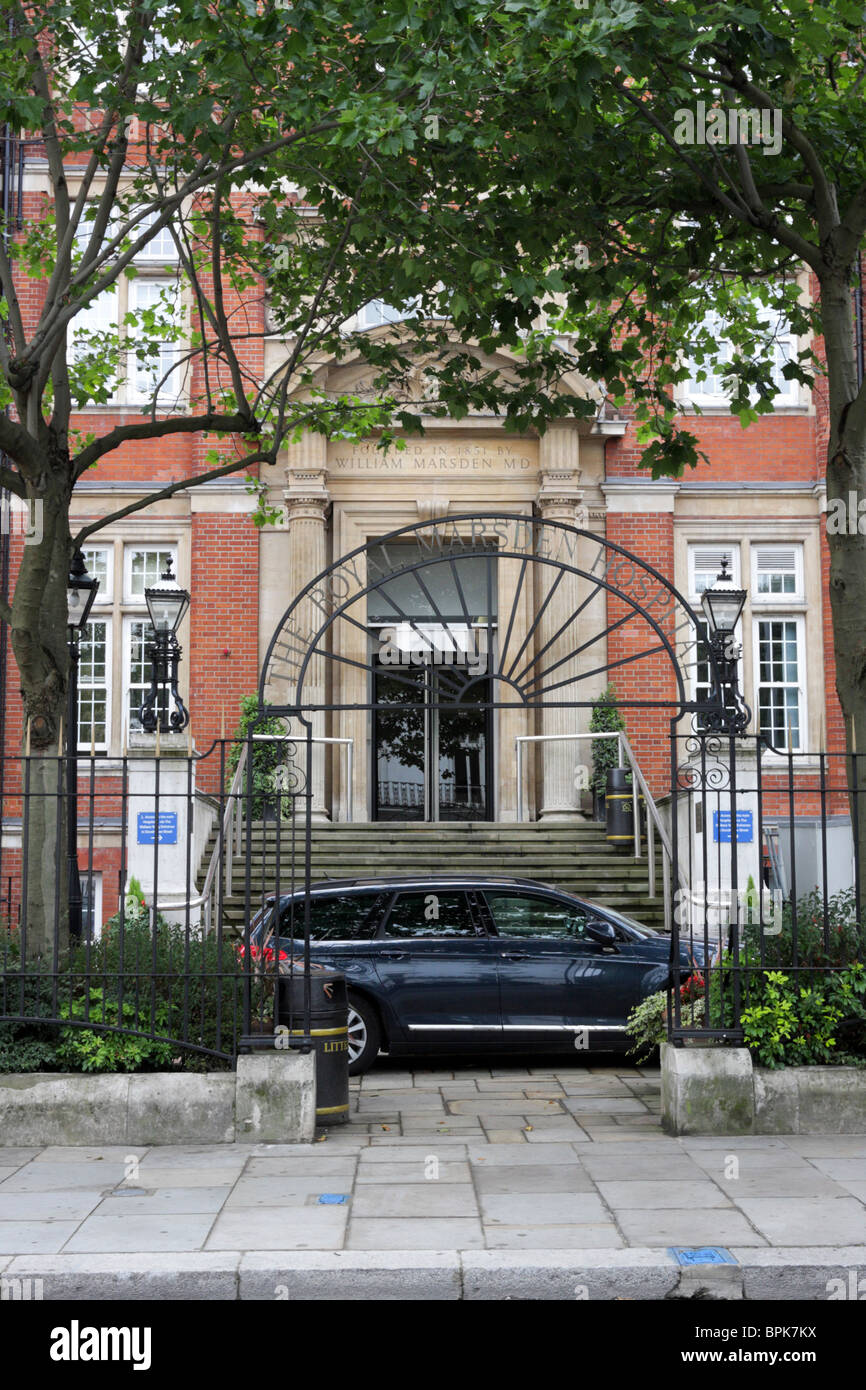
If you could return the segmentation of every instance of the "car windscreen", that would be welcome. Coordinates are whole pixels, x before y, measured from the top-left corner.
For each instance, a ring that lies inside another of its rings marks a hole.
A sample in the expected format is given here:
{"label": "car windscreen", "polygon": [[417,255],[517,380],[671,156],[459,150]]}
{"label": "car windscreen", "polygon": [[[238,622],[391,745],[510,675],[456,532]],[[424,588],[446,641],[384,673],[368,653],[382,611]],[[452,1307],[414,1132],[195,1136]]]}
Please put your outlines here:
{"label": "car windscreen", "polygon": [[[369,940],[375,933],[379,919],[378,908],[389,895],[373,890],[360,890],[352,892],[316,895],[310,897],[310,941],[342,941]],[[303,937],[305,918],[304,897],[300,895],[283,901],[281,912],[281,937]]]}

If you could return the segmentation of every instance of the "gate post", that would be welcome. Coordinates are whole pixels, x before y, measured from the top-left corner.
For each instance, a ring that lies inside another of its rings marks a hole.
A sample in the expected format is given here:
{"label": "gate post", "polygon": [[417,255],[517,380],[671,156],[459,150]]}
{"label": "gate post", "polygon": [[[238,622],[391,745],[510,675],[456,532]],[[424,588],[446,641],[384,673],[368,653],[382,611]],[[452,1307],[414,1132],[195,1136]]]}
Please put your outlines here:
{"label": "gate post", "polygon": [[195,761],[190,765],[192,742],[187,734],[161,734],[157,758],[156,735],[142,731],[130,731],[128,742],[128,792],[127,873],[140,881],[147,902],[171,923],[197,930],[200,926],[201,907],[191,905],[196,895],[188,868],[189,839],[192,834],[195,799]]}

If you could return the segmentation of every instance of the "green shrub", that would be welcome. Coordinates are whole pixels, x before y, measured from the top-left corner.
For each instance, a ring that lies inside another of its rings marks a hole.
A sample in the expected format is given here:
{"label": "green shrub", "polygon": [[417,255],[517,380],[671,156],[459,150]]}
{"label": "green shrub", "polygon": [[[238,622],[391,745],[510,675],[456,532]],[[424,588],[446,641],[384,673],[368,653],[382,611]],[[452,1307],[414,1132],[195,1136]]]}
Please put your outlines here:
{"label": "green shrub", "polygon": [[[634,1045],[628,1049],[628,1055],[634,1055],[639,1063],[645,1060],[668,1038],[668,991],[662,990],[648,996],[632,1009],[626,1022],[626,1032],[634,1041]],[[682,1000],[681,1005],[681,1019],[684,1027],[701,1027],[704,1015],[704,1002],[702,998]]]}
{"label": "green shrub", "polygon": [[780,971],[768,971],[763,977],[756,998],[741,1012],[744,1040],[759,1065],[770,1068],[826,1063],[838,1060],[836,1031],[843,1014],[839,1006],[831,1002],[820,988],[799,984]]}
{"label": "green shrub", "polygon": [[[293,798],[289,795],[280,795],[275,778],[278,768],[285,762],[285,745],[277,742],[253,744],[252,761],[251,811],[253,819],[262,819],[266,810],[277,813],[285,819],[291,815]],[[229,790],[243,749],[247,744],[250,728],[254,726],[254,733],[285,735],[286,730],[284,721],[275,718],[260,720],[258,696],[253,695],[242,698],[240,720],[232,735],[233,741],[228,751],[226,789]],[[247,775],[244,776],[240,790],[242,811],[246,815],[247,803]]]}
{"label": "green shrub", "polygon": [[[818,889],[814,889],[797,900],[797,964],[803,966],[845,966],[862,959],[866,951],[866,922],[857,920],[855,895],[853,889],[840,891],[828,898],[827,913],[827,930],[825,935],[823,896]],[[777,935],[763,934],[763,965],[785,968],[794,965],[793,908],[788,899],[782,906],[781,932]],[[743,943],[749,959],[761,963],[761,933],[759,924],[747,920],[743,933]]]}
{"label": "green shrub", "polygon": [[[56,1024],[46,1023],[5,1021],[0,1023],[0,1073],[58,1070],[59,1066],[57,1055],[58,1030]],[[23,976],[20,969],[17,941],[13,935],[9,948],[3,985],[4,1006],[8,1011],[28,1015],[32,1018],[50,1018],[53,1014],[51,977],[35,974],[32,965]]]}
{"label": "green shrub", "polygon": [[58,1058],[65,1069],[89,1072],[158,1070],[167,1068],[172,1062],[175,1049],[169,1042],[152,1040],[134,1033],[110,1032],[110,1025],[117,1026],[121,1019],[123,1028],[143,1032],[164,1032],[168,1019],[168,1006],[163,1003],[153,1011],[153,1020],[149,1011],[125,999],[121,1004],[105,988],[93,987],[85,997],[62,1003],[61,1016],[70,1019],[87,1019],[106,1025],[106,1029],[96,1030],[77,1026],[63,1029],[57,1049]]}
{"label": "green shrub", "polygon": [[[615,687],[609,683],[598,699],[593,704],[591,717],[588,728],[590,732],[625,731],[626,725],[623,716],[618,707]],[[592,763],[592,774],[591,783],[595,792],[599,795],[605,794],[608,769],[619,766],[618,744],[616,739],[593,740],[591,747]]]}

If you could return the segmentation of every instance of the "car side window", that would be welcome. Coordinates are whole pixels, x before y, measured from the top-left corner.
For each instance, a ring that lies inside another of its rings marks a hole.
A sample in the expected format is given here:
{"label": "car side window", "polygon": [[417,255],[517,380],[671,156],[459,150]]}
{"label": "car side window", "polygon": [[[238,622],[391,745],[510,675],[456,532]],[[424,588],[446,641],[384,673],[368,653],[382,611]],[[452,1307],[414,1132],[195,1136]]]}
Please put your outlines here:
{"label": "car side window", "polygon": [[398,894],[385,926],[385,936],[391,938],[464,938],[477,936],[471,911],[465,894],[458,892],[410,892]]}
{"label": "car side window", "polygon": [[570,939],[585,937],[587,914],[579,908],[540,896],[517,894],[487,892],[486,899],[499,936],[529,938]]}
{"label": "car side window", "polygon": [[[381,904],[383,894],[367,893],[337,894],[310,898],[310,939],[318,941],[370,940],[375,933],[378,922],[377,906]],[[281,917],[281,935],[302,937],[304,930],[304,900],[301,896],[283,906]]]}

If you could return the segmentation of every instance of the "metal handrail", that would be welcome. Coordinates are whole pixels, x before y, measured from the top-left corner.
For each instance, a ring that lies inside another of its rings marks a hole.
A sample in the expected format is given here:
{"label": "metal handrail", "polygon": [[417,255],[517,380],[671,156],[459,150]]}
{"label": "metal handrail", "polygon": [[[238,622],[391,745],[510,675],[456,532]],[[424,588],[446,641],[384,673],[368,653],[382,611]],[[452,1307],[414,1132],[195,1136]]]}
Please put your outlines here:
{"label": "metal handrail", "polygon": [[[205,932],[211,928],[213,892],[222,847],[227,844],[230,850],[225,856],[225,893],[231,895],[234,857],[242,852],[243,799],[241,787],[247,760],[248,742],[244,741],[227,796],[227,803],[221,829],[214,846],[200,897],[196,901],[196,905],[203,904],[205,911]],[[354,765],[354,739],[349,737],[312,736],[310,741],[315,744],[334,744],[346,746],[347,797],[346,802],[346,822],[352,822],[353,769]],[[300,741],[287,734],[252,734],[253,741],[283,742]]]}
{"label": "metal handrail", "polygon": [[[219,863],[221,848],[227,841],[231,846],[232,823],[238,791],[246,764],[247,752],[247,745],[245,741],[242,746],[237,765],[228,794],[227,802],[220,833],[217,837],[208,867],[200,899],[205,905],[205,931],[209,932],[211,927],[213,887]],[[233,857],[231,851],[227,858],[227,885],[230,892],[231,873],[230,866]]]}
{"label": "metal handrail", "polygon": [[[618,766],[623,767],[625,758],[633,775],[633,823],[637,830],[634,839],[636,860],[641,858],[638,797],[642,794],[647,811],[648,890],[651,898],[656,897],[655,868],[655,836],[657,832],[662,846],[665,870],[662,874],[665,924],[668,931],[671,927],[671,905],[668,866],[673,866],[673,849],[653,797],[638,764],[626,734],[622,731],[599,731],[580,733],[544,735],[524,735],[515,737],[517,785],[517,822],[523,823],[523,768],[522,745],[528,743],[589,740],[617,738]],[[677,875],[680,889],[688,895],[690,891],[688,880],[679,862]]]}

